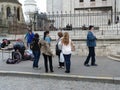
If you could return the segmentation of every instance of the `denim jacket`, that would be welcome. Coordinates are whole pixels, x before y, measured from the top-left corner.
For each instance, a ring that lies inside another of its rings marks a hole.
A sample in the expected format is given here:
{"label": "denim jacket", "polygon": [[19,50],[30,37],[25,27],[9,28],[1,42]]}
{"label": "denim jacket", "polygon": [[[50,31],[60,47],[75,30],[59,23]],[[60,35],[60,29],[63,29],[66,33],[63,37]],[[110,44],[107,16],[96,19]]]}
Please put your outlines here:
{"label": "denim jacket", "polygon": [[96,45],[96,38],[92,32],[90,30],[87,35],[87,46],[90,47],[95,47]]}

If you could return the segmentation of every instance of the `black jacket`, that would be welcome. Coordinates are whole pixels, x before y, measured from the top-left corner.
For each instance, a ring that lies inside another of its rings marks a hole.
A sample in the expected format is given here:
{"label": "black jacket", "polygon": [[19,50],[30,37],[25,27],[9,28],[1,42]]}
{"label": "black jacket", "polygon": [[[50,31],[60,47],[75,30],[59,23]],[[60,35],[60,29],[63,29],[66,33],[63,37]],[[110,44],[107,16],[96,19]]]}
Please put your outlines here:
{"label": "black jacket", "polygon": [[32,42],[30,46],[30,47],[32,51],[38,51],[39,50],[40,52],[40,46],[38,45],[39,39],[37,38],[33,38]]}

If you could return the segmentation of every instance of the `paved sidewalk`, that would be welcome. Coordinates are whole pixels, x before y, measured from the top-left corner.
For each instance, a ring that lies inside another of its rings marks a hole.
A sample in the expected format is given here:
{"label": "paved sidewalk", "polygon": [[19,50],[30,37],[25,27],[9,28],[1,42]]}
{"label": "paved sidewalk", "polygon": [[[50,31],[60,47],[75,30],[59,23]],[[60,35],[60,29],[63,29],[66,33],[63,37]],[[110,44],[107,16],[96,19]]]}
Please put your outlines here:
{"label": "paved sidewalk", "polygon": [[[58,67],[58,59],[55,55],[55,57],[53,57],[53,61],[54,73],[50,73],[50,74],[65,75],[69,75],[67,76],[71,75],[84,76],[102,77],[120,77],[120,62],[115,61],[111,60],[106,57],[96,57],[96,62],[98,65],[97,67],[93,66],[89,67],[85,67],[83,64],[85,59],[86,59],[86,57],[76,56],[72,56],[71,61],[71,73],[69,74],[64,73],[65,69],[60,69],[56,68]],[[39,70],[34,70],[32,67],[33,62],[31,61],[23,61],[18,64],[6,64],[5,60],[8,58],[9,54],[5,54],[4,57],[3,61],[1,56],[0,58],[0,71],[10,71],[25,72],[35,73],[39,74],[37,73],[44,74],[45,72],[43,58],[43,56],[41,55],[39,63],[39,66],[42,68]],[[1,55],[1,52],[0,54]]]}

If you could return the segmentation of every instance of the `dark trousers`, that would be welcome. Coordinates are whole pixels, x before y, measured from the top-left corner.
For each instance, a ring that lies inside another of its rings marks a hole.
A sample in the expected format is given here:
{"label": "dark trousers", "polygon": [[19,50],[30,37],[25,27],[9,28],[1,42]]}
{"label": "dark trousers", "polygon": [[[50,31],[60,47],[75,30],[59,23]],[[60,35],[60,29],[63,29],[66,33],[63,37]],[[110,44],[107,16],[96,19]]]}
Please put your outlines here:
{"label": "dark trousers", "polygon": [[48,72],[48,61],[49,59],[49,63],[50,71],[53,71],[52,58],[52,56],[50,56],[43,54],[44,59],[45,71]]}
{"label": "dark trousers", "polygon": [[33,67],[38,67],[38,64],[40,56],[40,51],[33,51],[34,59],[33,63]]}
{"label": "dark trousers", "polygon": [[59,65],[60,67],[64,66],[64,62],[60,62],[60,55],[58,55]]}
{"label": "dark trousers", "polygon": [[72,54],[65,55],[67,54],[63,54],[64,56],[66,68],[66,71],[70,72],[71,60],[70,61],[71,55]]}
{"label": "dark trousers", "polygon": [[84,63],[84,64],[88,64],[91,57],[91,65],[94,65],[95,63],[95,47],[88,47],[89,49],[89,53],[85,62]]}

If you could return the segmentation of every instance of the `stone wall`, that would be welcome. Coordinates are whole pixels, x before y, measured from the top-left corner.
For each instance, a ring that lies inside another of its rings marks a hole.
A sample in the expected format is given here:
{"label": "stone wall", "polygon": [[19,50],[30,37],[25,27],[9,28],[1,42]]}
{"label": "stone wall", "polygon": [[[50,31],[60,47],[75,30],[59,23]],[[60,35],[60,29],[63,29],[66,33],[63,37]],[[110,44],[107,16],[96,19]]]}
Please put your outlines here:
{"label": "stone wall", "polygon": [[[95,49],[96,53],[96,56],[107,56],[112,53],[116,53],[116,52],[120,51],[120,40],[116,40],[114,41],[108,40],[104,41],[98,40],[97,43],[97,45]],[[74,41],[73,41],[75,45],[76,49],[76,51],[75,51],[71,54],[76,55],[83,56],[87,56],[88,52],[88,49],[86,45],[86,41],[84,40],[80,41],[82,40],[76,40]],[[52,41],[51,45],[52,43],[51,47],[52,45],[52,50],[55,54],[55,45],[56,41]]]}
{"label": "stone wall", "polygon": [[[97,45],[95,51],[96,49],[96,56],[106,56],[110,54],[113,54],[120,51],[120,35],[117,35],[112,32],[110,33],[107,34],[109,35],[102,35],[95,33],[97,36]],[[69,32],[69,34],[71,38],[75,45],[76,49],[76,51],[72,53],[74,54],[72,55],[87,56],[88,52],[88,49],[86,45],[86,36],[87,32],[81,33],[80,35],[80,31],[79,33],[78,31],[76,35],[74,32]],[[52,39],[51,46],[53,47],[51,47],[53,52],[55,53],[55,51],[56,39],[58,38],[57,35],[57,31],[52,31],[51,30],[50,35]],[[9,39],[11,40],[19,38],[24,40],[24,36],[26,34],[22,35],[16,35],[14,38],[12,34],[11,37],[9,34]],[[43,38],[43,32],[45,31],[36,31],[33,33],[37,33],[39,34],[41,39]]]}

